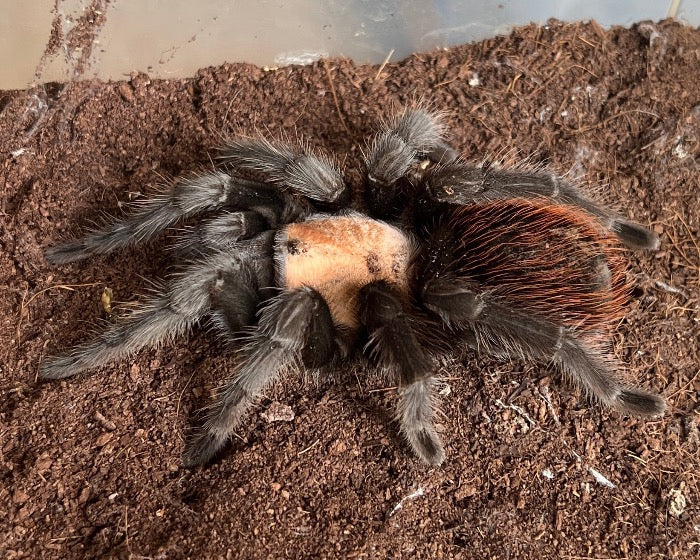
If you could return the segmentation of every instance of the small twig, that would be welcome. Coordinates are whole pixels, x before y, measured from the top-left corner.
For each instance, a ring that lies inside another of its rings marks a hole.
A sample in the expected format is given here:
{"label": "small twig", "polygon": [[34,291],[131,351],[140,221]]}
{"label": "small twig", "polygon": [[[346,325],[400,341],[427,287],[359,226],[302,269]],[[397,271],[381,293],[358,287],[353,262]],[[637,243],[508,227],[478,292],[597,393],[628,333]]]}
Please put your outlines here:
{"label": "small twig", "polygon": [[550,393],[548,387],[544,386],[538,390],[540,395],[545,402],[547,408],[552,416],[554,421],[556,425],[560,425],[560,421],[558,416],[551,401]]}
{"label": "small twig", "polygon": [[297,456],[304,454],[312,449],[320,443],[320,441],[318,438],[315,442],[308,447],[297,453]]}
{"label": "small twig", "polygon": [[309,96],[307,95],[304,106],[303,106],[301,111],[294,120],[292,124],[293,127],[296,127],[296,125],[299,120],[305,113],[309,103]]}
{"label": "small twig", "polygon": [[391,392],[396,390],[399,388],[396,386],[392,386],[390,387],[374,389],[368,391],[366,392],[370,394],[375,393]]}
{"label": "small twig", "polygon": [[396,514],[399,510],[403,508],[403,504],[407,501],[417,499],[415,498],[421,497],[425,494],[425,490],[419,486],[416,490],[411,493],[400,500],[388,514],[386,518],[389,518]]}
{"label": "small twig", "polygon": [[578,68],[585,71],[586,72],[597,79],[600,79],[599,76],[587,68],[581,65],[577,64],[573,64],[567,68],[567,71],[573,68]]}
{"label": "small twig", "polygon": [[129,540],[129,535],[128,531],[129,527],[128,522],[128,506],[125,506],[124,519],[125,541],[126,546],[127,550],[131,553],[130,545]]}
{"label": "small twig", "polygon": [[52,544],[54,544],[68,540],[84,538],[80,535],[70,535],[72,536],[67,536],[51,538],[49,541]]}
{"label": "small twig", "polygon": [[24,291],[20,305],[19,315],[16,328],[17,346],[19,347],[21,343],[21,327],[24,314],[29,305],[40,295],[53,289],[64,289],[70,291],[74,291],[75,288],[96,286],[100,283],[89,283],[85,284],[62,284],[50,286],[39,291],[27,299],[27,290]]}
{"label": "small twig", "polygon": [[483,127],[493,134],[496,138],[498,136],[498,132],[497,132],[490,127],[481,119],[475,115],[473,115],[469,113],[464,113],[466,116],[475,120],[480,123]]}
{"label": "small twig", "polygon": [[196,372],[196,368],[190,376],[187,381],[185,385],[180,393],[178,397],[176,408],[176,412],[175,416],[176,418],[180,415],[179,414],[180,403],[184,393],[188,387],[192,379]]}
{"label": "small twig", "polygon": [[655,280],[654,283],[656,287],[666,292],[674,294],[678,294],[682,296],[687,299],[690,298],[688,294],[684,289],[675,287],[664,282],[660,280]]}
{"label": "small twig", "polygon": [[524,378],[516,389],[508,396],[507,401],[509,404],[521,394],[528,386],[530,382],[527,378]]}
{"label": "small twig", "polygon": [[522,73],[518,73],[511,81],[508,85],[504,92],[505,93],[513,92],[515,94],[514,88],[519,79],[524,75]]}
{"label": "small twig", "polygon": [[594,42],[589,41],[583,37],[582,37],[579,35],[577,35],[577,38],[581,41],[593,48],[596,49],[600,46],[599,45],[592,43]]}
{"label": "small twig", "polygon": [[435,84],[434,88],[436,88],[444,86],[454,82],[460,78],[454,77],[456,78],[454,78]]}
{"label": "small twig", "polygon": [[660,116],[652,112],[641,110],[635,109],[630,110],[626,110],[611,116],[603,121],[591,126],[576,129],[574,132],[580,133],[585,132],[599,128],[605,126],[612,121],[620,117],[635,113],[647,115],[656,118],[657,120],[661,120]]}
{"label": "small twig", "polygon": [[346,124],[343,116],[341,112],[338,100],[333,81],[328,64],[324,60],[323,64],[330,86],[332,95],[336,108],[338,114],[342,125],[345,131],[349,133],[349,130]]}
{"label": "small twig", "polygon": [[396,50],[392,48],[380,66],[374,78],[375,83],[379,78],[386,65],[387,65],[390,59]]}
{"label": "small twig", "polygon": [[175,395],[175,392],[173,392],[161,397],[157,397],[152,399],[152,402],[157,402],[170,400],[173,395]]}
{"label": "small twig", "polygon": [[700,374],[699,370],[689,381],[672,393],[665,398],[669,401],[674,398],[678,394],[684,391],[690,386],[694,383]]}
{"label": "small twig", "polygon": [[75,291],[74,288],[85,287],[90,287],[99,285],[101,283],[88,283],[84,284],[62,284],[50,286],[43,289],[36,293],[25,302],[24,303],[25,307],[29,305],[37,297],[42,294],[53,289],[64,289],[70,291]]}
{"label": "small twig", "polygon": [[531,418],[528,414],[522,407],[512,404],[506,404],[502,401],[500,399],[496,399],[495,402],[496,404],[505,409],[509,409],[513,410],[527,421],[533,427],[537,425],[537,422]]}
{"label": "small twig", "polygon": [[357,372],[357,371],[356,367],[353,371],[353,374],[355,378],[359,392],[362,396],[364,393],[364,389],[363,387],[360,379]]}
{"label": "small twig", "polygon": [[678,11],[680,3],[680,0],[672,0],[667,13],[667,18],[671,18],[675,19],[677,16]]}
{"label": "small twig", "polygon": [[625,557],[606,557],[600,558],[602,557],[584,556],[575,556],[568,555],[562,556],[562,560],[625,560]]}

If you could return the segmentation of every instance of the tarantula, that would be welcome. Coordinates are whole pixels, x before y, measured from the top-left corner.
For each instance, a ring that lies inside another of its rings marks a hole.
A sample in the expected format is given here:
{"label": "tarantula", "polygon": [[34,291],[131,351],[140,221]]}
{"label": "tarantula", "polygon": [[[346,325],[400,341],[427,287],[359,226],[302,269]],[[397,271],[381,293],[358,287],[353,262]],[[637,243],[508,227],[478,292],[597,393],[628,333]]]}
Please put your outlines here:
{"label": "tarantula", "polygon": [[616,364],[606,346],[630,294],[625,282],[625,260],[618,241],[632,248],[657,249],[657,235],[590,199],[568,181],[540,169],[504,169],[492,164],[472,165],[461,161],[448,142],[440,115],[420,107],[395,116],[370,142],[365,157],[366,177],[362,201],[351,210],[349,186],[329,158],[312,153],[309,149],[261,139],[238,139],[226,144],[219,153],[220,170],[177,180],[168,191],[139,203],[127,218],[45,251],[48,261],[59,265],[147,241],[184,219],[204,214],[196,225],[184,230],[176,247],[177,270],[162,290],[91,341],[78,345],[64,355],[47,359],[40,368],[43,379],[61,379],[179,336],[206,319],[229,341],[244,339],[239,364],[207,410],[205,424],[190,440],[183,455],[186,466],[206,463],[226,444],[249,405],[281,373],[297,365],[314,370],[360,355],[394,375],[399,385],[398,421],[414,452],[426,463],[441,464],[445,454],[434,424],[434,359],[468,345],[496,356],[553,362],[562,373],[600,403],[639,417],[661,415],[666,407],[661,397],[624,384],[615,374]]}

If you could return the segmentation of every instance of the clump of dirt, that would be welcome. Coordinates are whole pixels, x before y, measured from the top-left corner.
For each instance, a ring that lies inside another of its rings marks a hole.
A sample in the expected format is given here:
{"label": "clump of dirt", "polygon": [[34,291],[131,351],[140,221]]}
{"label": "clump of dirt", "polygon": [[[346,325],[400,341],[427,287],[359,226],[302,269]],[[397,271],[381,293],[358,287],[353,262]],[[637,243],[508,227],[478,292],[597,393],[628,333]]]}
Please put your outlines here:
{"label": "clump of dirt", "polygon": [[[694,558],[700,552],[699,313],[700,32],[668,21],[605,31],[595,24],[549,23],[478,43],[411,57],[381,69],[338,59],[269,71],[239,63],[204,69],[187,80],[152,80],[141,74],[119,83],[76,82],[0,94],[1,213],[0,252],[1,381],[0,422],[0,555],[4,558],[303,558]],[[235,362],[206,332],[61,383],[37,383],[37,368],[45,356],[89,337],[99,319],[111,320],[100,300],[106,287],[115,313],[128,309],[159,275],[168,258],[162,244],[59,268],[47,266],[42,249],[81,231],[103,212],[114,213],[170,176],[210,165],[209,155],[222,138],[241,132],[296,136],[341,155],[349,180],[359,189],[362,144],[384,116],[417,99],[428,99],[446,112],[454,145],[470,160],[496,157],[523,158],[584,179],[585,188],[597,188],[625,214],[653,228],[663,238],[660,252],[629,255],[634,300],[615,337],[615,353],[640,385],[664,394],[670,410],[661,420],[642,421],[590,406],[545,366],[498,362],[470,352],[441,367],[443,436],[449,459],[438,469],[419,464],[398,437],[388,411],[395,391],[370,383],[365,371],[330,371],[315,385],[292,377],[270,392],[240,429],[241,438],[212,466],[190,472],[179,467],[185,426],[212,386],[230,374]],[[269,422],[278,408],[287,411],[281,421]]]}

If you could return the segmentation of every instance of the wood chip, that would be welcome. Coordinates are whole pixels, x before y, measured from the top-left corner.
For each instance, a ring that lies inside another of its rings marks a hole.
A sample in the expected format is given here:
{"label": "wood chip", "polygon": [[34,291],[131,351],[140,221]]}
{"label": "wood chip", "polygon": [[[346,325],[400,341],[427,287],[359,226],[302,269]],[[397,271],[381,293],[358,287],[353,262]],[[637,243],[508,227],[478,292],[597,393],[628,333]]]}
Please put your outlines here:
{"label": "wood chip", "polygon": [[107,430],[112,431],[116,429],[116,424],[112,421],[107,418],[98,411],[95,411],[94,418],[103,428]]}

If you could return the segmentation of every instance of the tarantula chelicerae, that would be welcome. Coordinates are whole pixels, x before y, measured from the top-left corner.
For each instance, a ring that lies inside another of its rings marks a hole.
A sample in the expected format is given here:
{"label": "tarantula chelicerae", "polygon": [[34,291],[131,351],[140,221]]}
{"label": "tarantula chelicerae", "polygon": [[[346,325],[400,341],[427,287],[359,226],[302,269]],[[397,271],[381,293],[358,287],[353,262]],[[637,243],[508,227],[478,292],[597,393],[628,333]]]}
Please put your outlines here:
{"label": "tarantula chelicerae", "polygon": [[626,385],[615,375],[615,361],[606,347],[628,297],[624,259],[617,240],[632,248],[658,248],[658,236],[589,199],[573,185],[543,170],[501,169],[489,164],[470,165],[460,161],[447,141],[440,116],[420,108],[396,116],[370,143],[366,156],[366,182],[360,211],[349,209],[350,193],[341,174],[328,160],[305,149],[260,139],[231,141],[220,150],[221,170],[177,180],[169,191],[139,203],[128,218],[46,251],[50,263],[66,263],[149,240],[183,219],[207,213],[198,225],[184,231],[176,248],[178,270],[163,289],[90,342],[80,344],[64,355],[47,359],[40,370],[42,378],[64,378],[183,334],[196,324],[207,319],[229,340],[245,339],[240,362],[207,411],[206,422],[185,450],[186,465],[205,464],[224,446],[254,398],[282,372],[298,364],[313,370],[342,361],[358,351],[395,375],[400,388],[398,414],[401,429],[416,454],[427,463],[440,464],[445,455],[434,425],[433,360],[466,344],[496,356],[549,361],[594,399],[623,412],[647,417],[664,413],[663,398]]}

